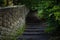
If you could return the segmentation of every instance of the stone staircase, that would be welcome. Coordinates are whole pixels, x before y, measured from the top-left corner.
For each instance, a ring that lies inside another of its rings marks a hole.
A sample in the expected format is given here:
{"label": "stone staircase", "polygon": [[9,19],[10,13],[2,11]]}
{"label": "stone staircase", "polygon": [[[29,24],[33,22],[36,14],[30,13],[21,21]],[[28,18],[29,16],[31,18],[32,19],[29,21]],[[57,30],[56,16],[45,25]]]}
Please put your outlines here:
{"label": "stone staircase", "polygon": [[45,32],[44,34],[44,30],[46,27],[41,24],[28,24],[26,28],[25,29],[24,33],[20,36],[19,36],[18,40],[48,40],[49,38],[49,34],[48,36]]}

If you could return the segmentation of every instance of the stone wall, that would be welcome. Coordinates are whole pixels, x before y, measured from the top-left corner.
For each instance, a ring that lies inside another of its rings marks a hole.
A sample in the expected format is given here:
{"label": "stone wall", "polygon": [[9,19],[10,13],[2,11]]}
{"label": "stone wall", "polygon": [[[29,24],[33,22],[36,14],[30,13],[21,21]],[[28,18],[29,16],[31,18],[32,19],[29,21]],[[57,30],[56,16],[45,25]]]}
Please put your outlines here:
{"label": "stone wall", "polygon": [[23,26],[25,23],[25,17],[29,11],[24,5],[20,5],[22,6],[18,6],[8,7],[4,7],[0,8],[0,40],[13,40],[13,37],[17,35],[17,32],[20,27],[24,27]]}

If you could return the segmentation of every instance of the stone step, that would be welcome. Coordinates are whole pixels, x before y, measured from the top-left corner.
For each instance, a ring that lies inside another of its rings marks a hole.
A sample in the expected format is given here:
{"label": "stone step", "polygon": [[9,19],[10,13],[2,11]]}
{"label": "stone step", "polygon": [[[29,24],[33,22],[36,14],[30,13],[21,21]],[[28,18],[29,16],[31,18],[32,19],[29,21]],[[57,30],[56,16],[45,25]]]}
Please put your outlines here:
{"label": "stone step", "polygon": [[40,26],[42,25],[27,25],[26,28],[47,28],[42,26],[44,25]]}
{"label": "stone step", "polygon": [[46,35],[46,33],[34,34],[24,34],[24,33],[21,35],[27,35],[29,36],[32,35],[30,36],[35,35]]}
{"label": "stone step", "polygon": [[24,32],[23,35],[36,35],[43,34],[45,32]]}
{"label": "stone step", "polygon": [[40,27],[40,25],[37,25],[33,24],[35,25],[31,24],[33,25],[27,25],[27,27],[38,27],[36,26]]}
{"label": "stone step", "polygon": [[24,35],[19,38],[39,38],[41,36],[24,36]]}
{"label": "stone step", "polygon": [[43,27],[26,27],[26,29],[46,29]]}
{"label": "stone step", "polygon": [[50,37],[47,35],[38,35],[40,36],[36,35],[22,35],[24,36],[20,36],[19,39],[27,39],[32,40],[33,39],[37,40],[37,39],[41,40],[45,40],[46,38],[46,40]]}
{"label": "stone step", "polygon": [[45,39],[41,38],[20,38],[17,40],[49,40],[49,38],[43,38]]}
{"label": "stone step", "polygon": [[25,29],[25,32],[44,32],[44,29]]}

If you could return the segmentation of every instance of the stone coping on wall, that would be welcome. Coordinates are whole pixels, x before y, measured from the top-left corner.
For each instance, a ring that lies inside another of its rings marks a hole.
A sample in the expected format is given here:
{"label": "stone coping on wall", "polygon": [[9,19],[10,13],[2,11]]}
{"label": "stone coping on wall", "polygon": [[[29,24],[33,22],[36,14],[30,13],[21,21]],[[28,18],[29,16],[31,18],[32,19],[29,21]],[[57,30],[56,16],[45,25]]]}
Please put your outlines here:
{"label": "stone coping on wall", "polygon": [[16,5],[14,6],[13,6],[1,7],[0,8],[1,9],[13,8],[22,7],[26,5]]}

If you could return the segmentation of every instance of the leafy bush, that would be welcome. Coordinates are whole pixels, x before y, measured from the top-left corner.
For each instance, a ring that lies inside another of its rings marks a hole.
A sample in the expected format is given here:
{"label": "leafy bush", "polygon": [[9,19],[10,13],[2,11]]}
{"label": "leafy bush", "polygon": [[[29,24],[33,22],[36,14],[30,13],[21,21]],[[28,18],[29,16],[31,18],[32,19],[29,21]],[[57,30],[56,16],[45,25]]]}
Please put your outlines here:
{"label": "leafy bush", "polygon": [[51,14],[48,14],[47,19],[47,21],[49,25],[48,27],[52,28],[53,29],[46,28],[49,29],[48,32],[51,30],[56,30],[56,28],[58,28],[60,24],[60,7],[59,9],[60,6],[59,5],[55,5],[50,9],[48,9],[48,13],[49,13]]}
{"label": "leafy bush", "polygon": [[13,5],[13,0],[0,0],[0,7],[5,7],[6,6]]}

